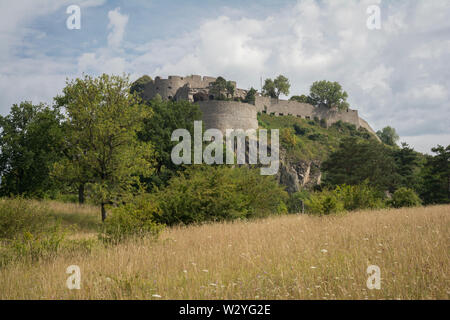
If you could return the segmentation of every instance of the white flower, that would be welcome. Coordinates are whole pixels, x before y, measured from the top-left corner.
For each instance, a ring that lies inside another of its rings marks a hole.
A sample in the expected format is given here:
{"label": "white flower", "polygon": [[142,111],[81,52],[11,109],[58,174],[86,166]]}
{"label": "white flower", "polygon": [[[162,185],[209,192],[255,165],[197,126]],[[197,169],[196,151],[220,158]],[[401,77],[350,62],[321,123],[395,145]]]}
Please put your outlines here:
{"label": "white flower", "polygon": [[325,249],[322,249],[321,251],[322,253],[326,253],[329,252]]}
{"label": "white flower", "polygon": [[159,298],[161,298],[161,296],[157,294],[153,294],[152,297]]}

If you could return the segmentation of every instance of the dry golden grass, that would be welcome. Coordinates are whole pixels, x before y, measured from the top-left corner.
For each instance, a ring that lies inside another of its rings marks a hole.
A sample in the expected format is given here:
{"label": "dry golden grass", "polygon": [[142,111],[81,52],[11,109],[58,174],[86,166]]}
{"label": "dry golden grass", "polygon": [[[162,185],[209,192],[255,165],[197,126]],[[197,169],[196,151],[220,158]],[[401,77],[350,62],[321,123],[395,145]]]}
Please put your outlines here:
{"label": "dry golden grass", "polygon": [[[29,265],[14,263],[0,269],[0,299],[7,299],[448,299],[450,291],[449,280],[449,239],[450,205],[421,208],[350,213],[346,215],[333,217],[293,216],[276,217],[258,221],[215,224],[181,228],[166,229],[158,241],[132,241],[117,246],[104,248],[100,246],[90,254],[81,254],[68,257],[60,256],[54,260]],[[70,265],[78,265],[81,269],[81,290],[69,290],[66,286],[66,268]],[[366,268],[370,265],[378,265],[381,269],[381,290],[368,290]],[[94,212],[85,212],[90,216],[94,217]]]}

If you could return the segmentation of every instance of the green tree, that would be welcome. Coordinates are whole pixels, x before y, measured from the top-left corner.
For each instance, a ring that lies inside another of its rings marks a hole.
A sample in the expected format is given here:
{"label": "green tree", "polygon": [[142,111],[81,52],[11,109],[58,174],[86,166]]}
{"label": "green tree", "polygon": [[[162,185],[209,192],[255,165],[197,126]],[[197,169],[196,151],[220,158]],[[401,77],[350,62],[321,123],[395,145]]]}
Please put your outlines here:
{"label": "green tree", "polygon": [[213,166],[203,165],[189,168],[179,175],[172,178],[167,186],[154,194],[154,200],[161,211],[161,216],[155,216],[158,222],[168,225],[198,223],[206,221],[216,221],[264,217],[273,214],[287,213],[285,202],[289,197],[273,176],[262,176],[257,168],[241,167],[233,168],[226,166]]}
{"label": "green tree", "polygon": [[276,91],[275,84],[273,80],[268,78],[269,79],[265,79],[265,82],[263,87],[262,90],[263,95],[266,96],[273,98],[276,98]]}
{"label": "green tree", "polygon": [[55,183],[50,177],[50,173],[53,163],[61,159],[63,147],[63,130],[60,122],[62,117],[58,110],[44,105],[34,105],[30,102],[23,102],[19,105],[14,104],[11,109],[10,114],[4,117],[0,115],[0,177],[2,177],[0,189],[0,195],[6,196],[13,195],[23,195],[37,197],[42,197],[57,190]]}
{"label": "green tree", "polygon": [[389,126],[387,126],[384,128],[380,131],[380,130],[376,132],[377,135],[383,143],[384,143],[391,146],[396,146],[399,139],[399,137],[395,129]]}
{"label": "green tree", "polygon": [[252,87],[247,93],[244,100],[247,103],[254,104],[255,102],[255,98],[257,93],[256,89],[255,89]]}
{"label": "green tree", "polygon": [[202,114],[198,105],[183,101],[176,102],[153,99],[147,103],[152,111],[152,115],[147,117],[143,121],[143,128],[139,131],[138,136],[141,141],[150,143],[154,146],[155,170],[151,175],[143,180],[147,184],[149,191],[154,185],[158,187],[165,186],[167,182],[178,170],[184,170],[184,166],[179,166],[172,163],[171,154],[173,148],[178,142],[171,141],[171,136],[173,131],[180,128],[186,129],[191,133],[191,137],[193,137],[194,120],[202,120]]}
{"label": "green tree", "polygon": [[296,101],[302,103],[306,103],[311,104],[312,102],[311,98],[309,96],[303,95],[299,95],[301,96],[293,96],[288,100],[292,101]]}
{"label": "green tree", "polygon": [[398,149],[394,149],[393,154],[396,163],[397,171],[399,175],[399,186],[412,189],[418,191],[422,183],[422,180],[420,176],[421,169],[423,166],[423,157],[406,143],[402,143],[402,147]]}
{"label": "green tree", "polygon": [[279,75],[278,77],[273,80],[269,78],[265,80],[265,83],[263,87],[263,95],[278,99],[281,94],[287,95],[289,94],[290,86],[289,80],[284,76],[283,75]]}
{"label": "green tree", "polygon": [[227,81],[226,84],[226,91],[227,97],[229,97],[233,98],[235,91],[235,86],[233,82],[231,81]]}
{"label": "green tree", "polygon": [[145,86],[149,83],[153,81],[152,78],[147,75],[144,75],[133,82],[130,88],[130,92],[133,93],[138,92],[136,93],[141,94],[144,90]]}
{"label": "green tree", "polygon": [[450,203],[450,145],[445,148],[439,144],[438,147],[432,148],[432,152],[436,154],[433,156],[430,155],[426,157],[426,162],[422,170],[421,175],[423,178],[423,185],[420,194],[425,203],[428,204]]}
{"label": "green tree", "polygon": [[394,158],[390,149],[377,141],[369,140],[362,140],[356,137],[351,137],[343,140],[337,150],[331,154],[329,158],[323,163],[321,168],[324,172],[324,183],[333,186],[341,185],[345,184],[350,185],[358,185],[368,180],[369,185],[375,187],[379,190],[383,191],[387,190],[394,191],[398,180],[398,175],[396,171],[396,166]]}
{"label": "green tree", "polygon": [[332,82],[324,80],[314,82],[310,89],[310,95],[309,95],[311,103],[316,106],[324,106],[328,108],[332,108],[335,107],[341,110],[347,109],[350,105],[346,102],[348,95],[342,88],[338,82]]}
{"label": "green tree", "polygon": [[289,94],[290,86],[289,79],[282,75],[279,75],[278,77],[274,79],[274,83],[276,91],[276,96],[278,99],[281,94],[288,96],[287,95]]}
{"label": "green tree", "polygon": [[227,83],[226,79],[220,76],[215,80],[215,81],[211,83],[209,92],[217,99],[220,100],[224,100],[225,98],[224,92],[225,94],[227,91]]}
{"label": "green tree", "polygon": [[[119,203],[132,194],[139,182],[139,175],[147,176],[152,171],[152,152],[150,144],[139,142],[137,138],[137,132],[141,130],[145,118],[149,116],[150,109],[141,103],[137,94],[130,94],[130,85],[128,77],[103,75],[95,78],[86,75],[83,79],[68,80],[62,95],[55,98],[59,106],[64,107],[68,129],[66,145],[69,161],[65,160],[62,164],[72,167],[68,171],[79,175],[79,184],[87,181],[92,191],[93,200],[101,206],[102,221],[106,220],[106,210],[105,205],[112,203]],[[57,165],[55,174],[61,176],[65,170],[59,171]]]}

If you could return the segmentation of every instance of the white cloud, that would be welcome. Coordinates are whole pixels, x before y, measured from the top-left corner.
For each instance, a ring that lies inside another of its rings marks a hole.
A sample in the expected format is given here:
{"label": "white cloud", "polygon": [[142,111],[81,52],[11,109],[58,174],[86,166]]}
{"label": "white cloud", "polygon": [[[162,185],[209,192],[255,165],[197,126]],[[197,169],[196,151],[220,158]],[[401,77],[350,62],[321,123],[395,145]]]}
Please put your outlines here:
{"label": "white cloud", "polygon": [[108,29],[111,29],[111,31],[108,35],[108,45],[111,47],[119,47],[122,43],[125,31],[126,26],[128,22],[128,16],[120,13],[120,7],[108,12],[108,16],[109,20]]}
{"label": "white cloud", "polygon": [[[238,86],[244,88],[255,87],[259,89],[260,76],[269,77],[285,74],[292,84],[291,94],[306,94],[312,82],[324,79],[340,82],[349,95],[350,104],[377,130],[387,125],[395,127],[400,135],[421,147],[427,145],[427,149],[450,135],[448,124],[450,117],[449,99],[450,75],[448,69],[450,58],[450,42],[448,38],[450,30],[450,4],[447,0],[419,1],[328,0],[324,1],[302,0],[269,12],[265,17],[253,17],[251,11],[235,9],[212,13],[195,28],[183,25],[176,37],[151,39],[146,43],[129,43],[126,37],[129,19],[134,17],[117,9],[108,12],[109,30],[106,47],[88,50],[80,55],[74,63],[61,58],[55,60],[45,57],[37,57],[33,63],[21,63],[17,57],[12,63],[0,65],[0,90],[13,100],[19,101],[31,96],[52,97],[65,84],[57,78],[85,72],[94,74],[127,72],[136,77],[143,74],[155,76],[198,74],[216,76],[221,75],[238,82]],[[382,30],[371,31],[366,28],[367,6],[381,2]],[[0,22],[0,30],[20,25],[19,20],[29,18],[34,9],[27,13],[21,13]],[[0,32],[1,39],[12,39],[17,42],[22,40],[26,30],[21,28],[21,33]],[[43,14],[62,6],[48,0],[44,5]],[[0,60],[5,52],[12,53],[2,40],[0,48]],[[104,1],[86,0],[84,4],[99,5]],[[39,11],[38,5],[29,0],[29,5]],[[11,84],[13,80],[20,82],[17,90]],[[140,22],[154,28],[151,21]]]}

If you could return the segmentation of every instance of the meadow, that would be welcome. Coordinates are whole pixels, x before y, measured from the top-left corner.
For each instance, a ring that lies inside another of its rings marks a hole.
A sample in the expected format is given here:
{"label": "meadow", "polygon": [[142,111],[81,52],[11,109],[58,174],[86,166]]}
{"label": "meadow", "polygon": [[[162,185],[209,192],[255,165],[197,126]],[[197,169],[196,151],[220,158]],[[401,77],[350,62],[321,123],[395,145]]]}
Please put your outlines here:
{"label": "meadow", "polygon": [[[450,273],[449,246],[450,206],[446,205],[412,208],[354,212],[327,216],[293,215],[276,216],[257,220],[207,224],[183,227],[166,227],[158,239],[134,239],[115,245],[106,245],[97,239],[97,231],[101,222],[98,208],[53,202],[46,204],[65,226],[71,226],[69,239],[89,241],[89,250],[62,251],[54,257],[33,261],[19,259],[0,267],[0,299],[380,299],[449,299],[450,291],[449,277]],[[66,267],[77,264],[81,271],[81,290],[69,290],[66,285]],[[378,265],[381,271],[381,290],[368,290],[366,283],[368,276],[366,270],[369,265]]]}

